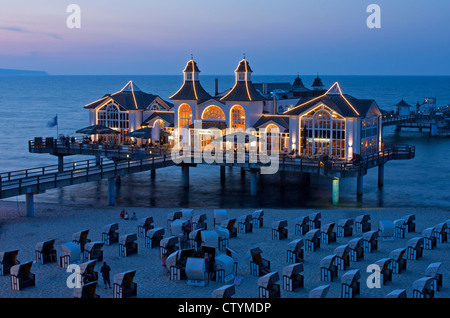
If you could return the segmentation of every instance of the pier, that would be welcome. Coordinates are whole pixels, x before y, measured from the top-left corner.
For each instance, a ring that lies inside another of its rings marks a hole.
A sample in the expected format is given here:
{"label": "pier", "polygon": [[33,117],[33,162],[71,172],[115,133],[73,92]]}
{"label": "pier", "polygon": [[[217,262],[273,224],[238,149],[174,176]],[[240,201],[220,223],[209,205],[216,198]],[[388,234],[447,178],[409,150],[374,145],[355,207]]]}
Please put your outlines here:
{"label": "pier", "polygon": [[[250,175],[250,195],[255,196],[258,192],[258,178],[261,172],[261,168],[270,164],[264,164],[257,158],[256,162],[250,160],[247,153],[240,159],[236,154],[232,161],[225,153],[222,162],[206,162],[199,153],[180,154],[177,159],[183,159],[182,163],[176,164],[169,153],[150,154],[147,150],[136,147],[118,146],[115,150],[106,146],[97,146],[72,144],[68,146],[53,142],[51,148],[49,142],[47,147],[29,141],[30,152],[52,153],[57,156],[81,154],[95,156],[95,159],[64,163],[59,160],[58,164],[23,170],[0,173],[1,180],[0,199],[22,195],[26,195],[27,216],[33,217],[34,211],[34,196],[47,190],[104,179],[108,179],[108,205],[115,205],[115,185],[117,178],[134,173],[150,171],[151,178],[155,178],[157,169],[173,166],[180,166],[182,171],[182,181],[185,188],[189,187],[190,177],[189,172],[190,168],[199,168],[203,165],[220,165],[220,176],[221,182],[225,182],[225,175],[224,170],[226,166],[240,168],[243,176],[247,171]],[[415,147],[407,145],[384,145],[383,150],[375,154],[364,157],[357,161],[325,160],[318,158],[295,158],[282,154],[278,158],[278,173],[282,184],[285,172],[303,173],[308,176],[316,174],[330,178],[332,186],[332,203],[336,206],[339,202],[339,182],[341,178],[357,178],[357,196],[363,195],[363,176],[372,168],[378,167],[378,186],[383,187],[384,171],[384,165],[391,160],[405,160],[415,158]],[[107,154],[110,158],[100,156]],[[142,158],[133,158],[137,156]]]}
{"label": "pier", "polygon": [[402,116],[394,114],[388,114],[383,116],[382,123],[383,127],[391,126],[395,126],[395,131],[401,131],[402,128],[410,128],[417,129],[421,133],[424,129],[429,131],[431,137],[440,136],[438,135],[446,136],[450,135],[450,109],[447,107],[436,108],[436,109],[434,114],[426,114],[414,113],[407,115]]}

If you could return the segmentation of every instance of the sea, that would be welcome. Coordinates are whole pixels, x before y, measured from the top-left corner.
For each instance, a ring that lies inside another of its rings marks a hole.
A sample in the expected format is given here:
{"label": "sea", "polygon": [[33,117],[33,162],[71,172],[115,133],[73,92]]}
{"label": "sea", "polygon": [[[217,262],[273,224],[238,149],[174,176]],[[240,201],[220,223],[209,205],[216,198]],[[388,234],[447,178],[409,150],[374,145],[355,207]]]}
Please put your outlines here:
{"label": "sea", "polygon": [[[4,172],[57,164],[57,158],[48,154],[30,154],[27,143],[35,137],[56,137],[57,133],[72,136],[78,135],[74,131],[89,125],[89,117],[84,105],[94,101],[109,93],[119,91],[130,79],[144,92],[155,94],[167,100],[182,84],[182,76],[20,76],[0,77],[0,172]],[[116,188],[116,205],[122,206],[176,208],[271,208],[278,209],[331,208],[331,179],[317,175],[312,175],[309,184],[301,174],[287,174],[284,187],[280,187],[280,174],[264,175],[258,180],[258,195],[250,197],[250,175],[242,177],[239,169],[226,168],[226,181],[221,184],[219,166],[201,166],[190,169],[190,189],[183,188],[181,168],[175,166],[157,170],[156,179],[152,180],[149,172],[136,173],[122,178],[121,183]],[[428,133],[405,129],[396,133],[393,127],[385,127],[383,133],[385,142],[416,145],[416,156],[413,160],[391,161],[385,166],[384,188],[378,188],[377,181],[378,172],[376,168],[370,170],[364,178],[363,197],[356,197],[356,179],[341,179],[339,207],[348,208],[409,207],[450,208],[450,137],[430,137]],[[435,97],[438,106],[450,105],[450,76],[321,76],[325,88],[337,81],[344,92],[356,97],[375,99],[381,109],[391,111],[402,98],[414,107],[426,98]],[[77,205],[107,205],[107,180],[103,180],[51,190],[35,196],[35,202]],[[234,86],[234,76],[222,75],[200,75],[201,84],[210,94],[214,94],[216,77],[221,92]],[[253,75],[253,83],[274,82],[293,82],[296,76],[288,75]],[[310,87],[315,76],[300,76],[305,86]],[[85,156],[65,157],[65,162],[92,159]],[[46,123],[57,115],[59,126],[50,128]],[[4,200],[21,202],[25,200],[24,195]]]}

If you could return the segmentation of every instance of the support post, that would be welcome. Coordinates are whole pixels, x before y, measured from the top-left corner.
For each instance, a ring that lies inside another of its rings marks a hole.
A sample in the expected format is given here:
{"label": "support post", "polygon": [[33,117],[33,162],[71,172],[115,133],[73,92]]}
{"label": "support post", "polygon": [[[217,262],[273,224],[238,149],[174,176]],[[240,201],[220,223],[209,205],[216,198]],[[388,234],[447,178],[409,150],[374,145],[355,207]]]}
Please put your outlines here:
{"label": "support post", "polygon": [[62,155],[58,155],[58,172],[63,172],[64,170],[64,157]]}
{"label": "support post", "polygon": [[430,129],[430,133],[431,137],[433,137],[437,136],[438,130],[437,124],[431,124]]}
{"label": "support post", "polygon": [[101,163],[101,157],[99,156],[95,156],[95,163],[98,167]]}
{"label": "support post", "polygon": [[380,164],[378,167],[378,187],[381,188],[383,187],[384,183],[384,164]]}
{"label": "support post", "polygon": [[257,194],[257,180],[258,174],[257,170],[251,170],[250,172],[251,176],[250,181],[251,183],[250,188],[251,196],[256,196]]}
{"label": "support post", "polygon": [[27,193],[26,196],[26,207],[27,217],[34,217],[34,194],[32,193]]}
{"label": "support post", "polygon": [[224,183],[225,181],[225,166],[220,166],[220,179],[221,183]]}
{"label": "support post", "polygon": [[241,177],[245,177],[246,171],[245,173],[245,169],[241,167],[240,170]]}
{"label": "support post", "polygon": [[152,169],[151,172],[151,178],[153,181],[156,177],[156,169]]}
{"label": "support post", "polygon": [[115,178],[108,178],[108,205],[110,206],[114,206],[115,204]]}
{"label": "support post", "polygon": [[358,176],[357,179],[357,196],[362,196],[363,194],[363,176]]}
{"label": "support post", "polygon": [[333,178],[332,181],[332,204],[334,205],[338,205],[339,201],[339,178]]}
{"label": "support post", "polygon": [[184,188],[188,188],[189,186],[189,166],[185,165],[183,165],[182,168],[182,174],[183,184]]}

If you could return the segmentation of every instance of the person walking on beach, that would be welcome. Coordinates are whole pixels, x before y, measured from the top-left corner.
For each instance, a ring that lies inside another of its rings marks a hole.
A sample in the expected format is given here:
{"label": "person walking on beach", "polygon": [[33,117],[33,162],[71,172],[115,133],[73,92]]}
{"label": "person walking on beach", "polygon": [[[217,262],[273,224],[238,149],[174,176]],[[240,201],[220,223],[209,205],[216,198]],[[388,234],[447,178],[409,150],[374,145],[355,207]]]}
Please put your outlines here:
{"label": "person walking on beach", "polygon": [[137,219],[136,213],[134,211],[133,214],[131,218],[131,220],[132,220],[136,221]]}
{"label": "person walking on beach", "polygon": [[102,267],[101,268],[100,272],[102,273],[102,276],[105,286],[104,288],[107,289],[107,285],[110,289],[111,288],[110,277],[110,273],[111,269],[109,265],[108,266],[106,262],[104,262]]}

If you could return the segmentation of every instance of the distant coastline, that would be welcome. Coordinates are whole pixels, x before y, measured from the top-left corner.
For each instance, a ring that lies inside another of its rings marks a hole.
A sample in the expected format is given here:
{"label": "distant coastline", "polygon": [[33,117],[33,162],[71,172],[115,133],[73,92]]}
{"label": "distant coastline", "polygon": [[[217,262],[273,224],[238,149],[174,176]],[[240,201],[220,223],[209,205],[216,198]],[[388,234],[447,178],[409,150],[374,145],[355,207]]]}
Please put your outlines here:
{"label": "distant coastline", "polygon": [[5,69],[0,69],[0,76],[47,76],[49,75],[47,72],[43,71],[35,71],[25,70]]}

